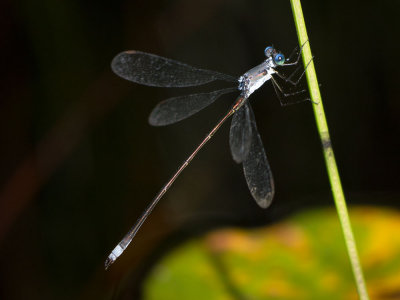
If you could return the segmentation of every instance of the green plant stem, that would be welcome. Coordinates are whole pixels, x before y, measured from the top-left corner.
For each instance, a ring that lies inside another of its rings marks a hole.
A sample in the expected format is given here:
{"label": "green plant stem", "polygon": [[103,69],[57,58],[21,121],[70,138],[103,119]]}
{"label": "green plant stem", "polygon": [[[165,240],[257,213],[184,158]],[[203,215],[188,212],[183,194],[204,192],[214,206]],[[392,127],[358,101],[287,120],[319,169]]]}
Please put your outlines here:
{"label": "green plant stem", "polygon": [[305,66],[310,62],[306,70],[306,75],[311,98],[313,103],[313,108],[318,130],[322,145],[333,196],[341,225],[344,236],[347,249],[355,279],[360,299],[365,300],[369,299],[363,274],[357,251],[356,245],[349,218],[345,199],[334,155],[324,111],[318,83],[315,71],[313,59],[307,34],[303,15],[300,0],[291,0],[291,4],[300,46],[305,44],[302,50],[302,59]]}

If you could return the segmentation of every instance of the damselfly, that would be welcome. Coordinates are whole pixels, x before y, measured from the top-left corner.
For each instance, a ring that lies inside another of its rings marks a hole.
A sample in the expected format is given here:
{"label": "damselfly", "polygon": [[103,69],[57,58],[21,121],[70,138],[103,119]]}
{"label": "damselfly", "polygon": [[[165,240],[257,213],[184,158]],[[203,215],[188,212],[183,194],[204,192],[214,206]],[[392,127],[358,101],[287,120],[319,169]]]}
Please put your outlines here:
{"label": "damselfly", "polygon": [[[255,118],[248,99],[250,95],[267,81],[270,80],[283,106],[282,97],[286,97],[303,92],[305,90],[288,94],[284,93],[275,76],[295,86],[304,74],[304,70],[296,82],[291,80],[298,68],[288,78],[278,72],[277,67],[293,66],[298,64],[301,50],[297,54],[297,58],[294,62],[290,62],[295,50],[287,60],[282,53],[269,46],[264,51],[266,58],[261,64],[248,71],[238,79],[239,85],[235,88],[227,88],[207,93],[202,93],[170,98],[159,103],[150,114],[149,123],[155,126],[161,126],[171,124],[182,120],[200,111],[224,94],[239,90],[240,94],[230,109],[207,135],[162,188],[134,225],[110,254],[105,263],[106,269],[122,254],[134,237],[148,216],[179,175],[188,165],[200,150],[211,138],[226,120],[233,115],[230,131],[229,139],[232,156],[235,162],[242,163],[245,177],[251,194],[260,207],[266,208],[271,204],[274,194],[274,182],[261,139],[256,126]],[[232,82],[238,82],[235,77],[217,72],[193,67],[177,61],[151,54],[137,51],[128,51],[118,54],[112,61],[112,70],[121,77],[127,80],[144,85],[160,87],[185,87],[202,85],[217,80]]]}

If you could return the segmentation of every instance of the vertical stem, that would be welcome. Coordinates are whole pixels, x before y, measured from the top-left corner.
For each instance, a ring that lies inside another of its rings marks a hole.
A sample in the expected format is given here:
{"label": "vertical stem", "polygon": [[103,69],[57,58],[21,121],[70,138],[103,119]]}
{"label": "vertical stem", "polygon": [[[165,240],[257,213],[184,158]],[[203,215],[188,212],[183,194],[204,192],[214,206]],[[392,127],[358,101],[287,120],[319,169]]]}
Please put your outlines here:
{"label": "vertical stem", "polygon": [[[322,144],[324,156],[333,195],[337,211],[344,236],[346,245],[357,287],[360,299],[365,300],[369,299],[363,274],[357,251],[356,245],[353,234],[345,200],[331,142],[320,93],[319,86],[316,75],[309,42],[302,48],[302,56],[304,65],[310,62],[306,70],[306,75],[311,98],[313,103],[313,108],[318,130]],[[308,41],[308,38],[301,6],[300,0],[290,0],[294,17],[297,32],[300,46]]]}

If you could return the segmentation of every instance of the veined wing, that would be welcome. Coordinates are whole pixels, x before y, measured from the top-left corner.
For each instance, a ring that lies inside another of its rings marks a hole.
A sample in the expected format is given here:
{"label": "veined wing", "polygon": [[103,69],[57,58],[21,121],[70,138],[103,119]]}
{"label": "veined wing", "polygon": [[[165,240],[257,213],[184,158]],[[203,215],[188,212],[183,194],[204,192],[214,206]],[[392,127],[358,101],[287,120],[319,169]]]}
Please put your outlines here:
{"label": "veined wing", "polygon": [[260,207],[266,208],[271,204],[274,194],[274,184],[271,171],[260,136],[257,130],[254,114],[248,102],[243,105],[247,105],[250,112],[250,119],[252,130],[252,139],[249,153],[243,163],[244,174],[249,188],[252,195]]}
{"label": "veined wing", "polygon": [[234,114],[232,120],[230,130],[230,134],[229,138],[231,153],[234,161],[238,163],[242,163],[247,157],[249,153],[252,140],[252,129],[249,106],[245,104]]}
{"label": "veined wing", "polygon": [[207,106],[211,104],[222,95],[230,92],[237,91],[237,88],[228,88],[206,93],[202,93],[170,98],[161,102],[154,108],[149,117],[149,123],[154,126],[160,126],[172,124],[179,121],[184,119],[198,112]]}
{"label": "veined wing", "polygon": [[200,85],[217,80],[232,82],[238,81],[235,77],[214,71],[196,68],[174,60],[143,52],[133,50],[123,52],[117,55],[112,61],[111,66],[114,73],[127,80],[144,85],[162,87],[183,87]]}

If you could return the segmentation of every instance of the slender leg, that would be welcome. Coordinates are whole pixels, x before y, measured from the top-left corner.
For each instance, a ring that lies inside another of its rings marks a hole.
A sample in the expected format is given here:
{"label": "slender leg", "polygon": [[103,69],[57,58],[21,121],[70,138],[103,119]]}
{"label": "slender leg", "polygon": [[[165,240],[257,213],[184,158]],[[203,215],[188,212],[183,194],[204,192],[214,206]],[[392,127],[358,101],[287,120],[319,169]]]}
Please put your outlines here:
{"label": "slender leg", "polygon": [[275,84],[284,97],[287,97],[296,95],[301,94],[308,91],[306,90],[308,89],[302,89],[302,90],[291,93],[285,93],[278,83],[274,77],[271,77],[272,82]]}
{"label": "slender leg", "polygon": [[[306,92],[307,92],[307,89],[305,89],[292,93],[284,93],[283,90],[278,83],[275,78],[271,77],[273,86],[278,97],[280,101],[282,106],[284,106],[299,103],[305,101],[310,101],[315,104],[318,104],[318,102],[314,102],[311,98],[306,98],[298,101],[282,103],[282,99],[279,94],[279,92],[285,97],[288,97]],[[318,85],[321,86],[321,84]]]}
{"label": "slender leg", "polygon": [[292,93],[285,93],[276,80],[272,77],[271,76],[271,81],[278,98],[282,106],[285,106],[294,104],[299,103],[305,101],[311,101],[311,99],[309,98],[307,98],[300,100],[292,102],[284,102],[282,97],[281,96],[282,94],[284,98],[296,95],[301,94],[308,91],[305,89]]}
{"label": "slender leg", "polygon": [[286,60],[286,62],[290,62],[291,61],[293,56],[298,50],[299,46],[296,46],[289,56]]}
{"label": "slender leg", "polygon": [[[300,52],[299,50],[298,55],[296,61],[293,63],[286,63],[281,66],[286,66],[297,65],[300,59],[300,57],[302,50],[304,46],[308,41],[308,40],[305,42],[304,42],[300,49]],[[298,47],[298,45],[292,52],[289,57],[286,61],[290,61],[293,55],[296,51]]]}
{"label": "slender leg", "polygon": [[271,76],[272,81],[271,82],[279,101],[281,105],[282,106],[286,106],[287,104],[283,102],[283,100],[281,96],[282,93],[280,88],[272,77]]}
{"label": "slender leg", "polygon": [[300,81],[304,75],[306,71],[306,70],[313,59],[313,57],[307,64],[300,76],[296,81],[294,81],[291,79],[294,75],[301,67],[302,66],[297,67],[294,72],[293,72],[287,77],[280,73],[275,69],[276,74],[282,79],[286,81],[287,82],[291,83],[293,86],[297,86],[297,85]]}

